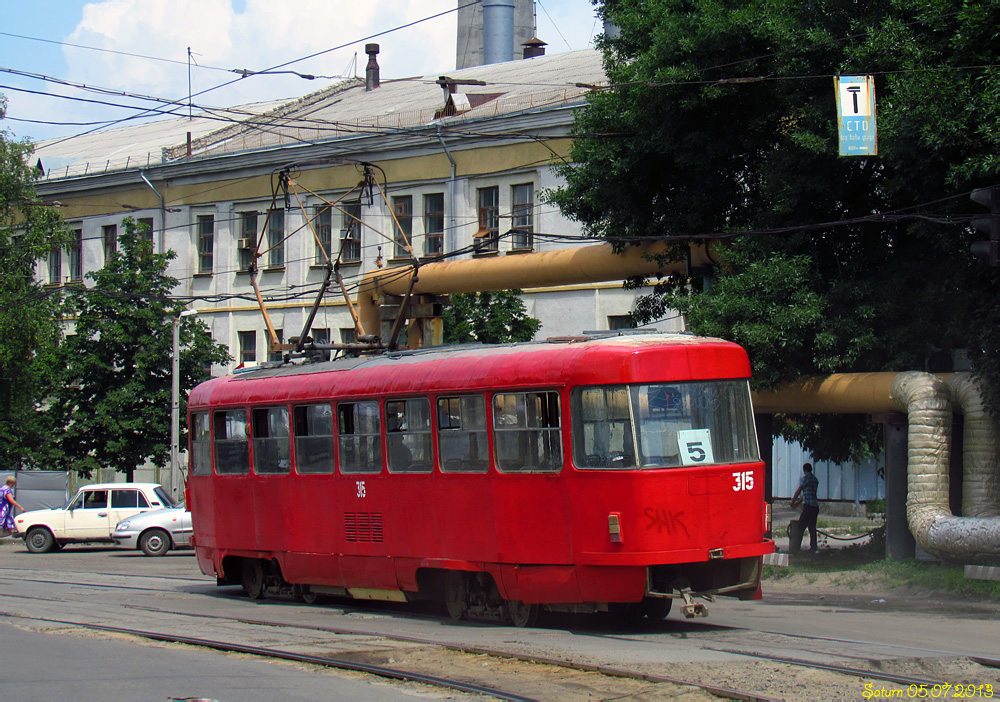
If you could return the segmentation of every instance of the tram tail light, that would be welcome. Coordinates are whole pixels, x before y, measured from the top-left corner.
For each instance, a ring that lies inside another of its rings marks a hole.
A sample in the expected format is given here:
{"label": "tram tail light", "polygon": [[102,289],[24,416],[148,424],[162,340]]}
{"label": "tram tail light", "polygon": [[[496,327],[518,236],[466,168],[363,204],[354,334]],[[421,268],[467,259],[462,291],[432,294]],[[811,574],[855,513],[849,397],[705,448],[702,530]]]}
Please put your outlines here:
{"label": "tram tail light", "polygon": [[608,527],[610,539],[612,543],[622,543],[622,535],[620,513],[614,512],[608,514]]}
{"label": "tram tail light", "polygon": [[765,508],[763,529],[766,537],[770,538],[772,529],[772,504],[769,502],[765,502]]}

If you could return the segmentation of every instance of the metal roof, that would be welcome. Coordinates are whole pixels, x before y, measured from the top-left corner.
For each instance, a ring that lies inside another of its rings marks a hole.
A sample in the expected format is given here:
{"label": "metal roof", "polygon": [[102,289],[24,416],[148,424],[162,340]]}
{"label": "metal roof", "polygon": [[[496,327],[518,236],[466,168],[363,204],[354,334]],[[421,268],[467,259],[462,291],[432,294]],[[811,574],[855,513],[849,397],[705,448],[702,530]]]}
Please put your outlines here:
{"label": "metal roof", "polygon": [[[458,82],[455,91],[468,97],[454,102],[470,109],[446,116],[441,115],[447,98],[436,76],[381,80],[381,86],[367,92],[362,78],[343,81],[299,98],[206,112],[189,119],[184,117],[107,130],[74,138],[40,143],[35,152],[46,170],[46,180],[63,179],[243,152],[250,152],[288,145],[299,145],[439,125],[447,129],[478,119],[581,103],[590,87],[605,81],[601,53],[591,49],[451,71],[447,78]],[[191,132],[191,159],[187,155],[187,132]]]}

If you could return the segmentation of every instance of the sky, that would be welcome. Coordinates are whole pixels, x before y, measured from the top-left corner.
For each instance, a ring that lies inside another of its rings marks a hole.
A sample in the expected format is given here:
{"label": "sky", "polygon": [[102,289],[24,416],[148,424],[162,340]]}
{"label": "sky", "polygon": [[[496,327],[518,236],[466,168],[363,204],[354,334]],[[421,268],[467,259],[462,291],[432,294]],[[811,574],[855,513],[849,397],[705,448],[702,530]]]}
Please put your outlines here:
{"label": "sky", "polygon": [[[45,0],[0,0],[0,93],[7,99],[7,119],[0,121],[0,129],[36,141],[79,134],[124,118],[133,118],[147,108],[188,110],[190,50],[190,91],[197,106],[222,107],[299,96],[322,88],[341,75],[365,75],[364,43],[380,43],[381,80],[446,73],[455,69],[457,0],[280,0]],[[589,48],[601,28],[591,0],[536,0],[537,36],[548,44],[547,54]],[[286,73],[240,77],[233,69],[255,71],[275,69],[327,77],[309,81]],[[55,82],[50,78],[107,90],[109,95]],[[178,100],[180,109],[142,98]],[[65,95],[90,101],[62,99],[53,95]]]}

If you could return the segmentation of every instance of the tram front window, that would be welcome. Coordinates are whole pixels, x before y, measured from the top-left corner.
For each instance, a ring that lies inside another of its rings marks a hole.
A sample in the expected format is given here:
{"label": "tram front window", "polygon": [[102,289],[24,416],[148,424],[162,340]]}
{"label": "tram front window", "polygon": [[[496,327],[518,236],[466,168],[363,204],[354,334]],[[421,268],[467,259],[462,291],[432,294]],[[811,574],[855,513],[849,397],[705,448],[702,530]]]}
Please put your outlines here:
{"label": "tram front window", "polygon": [[575,388],[571,397],[574,463],[580,469],[646,469],[759,461],[755,431],[747,381],[703,381],[697,382],[607,386]]}

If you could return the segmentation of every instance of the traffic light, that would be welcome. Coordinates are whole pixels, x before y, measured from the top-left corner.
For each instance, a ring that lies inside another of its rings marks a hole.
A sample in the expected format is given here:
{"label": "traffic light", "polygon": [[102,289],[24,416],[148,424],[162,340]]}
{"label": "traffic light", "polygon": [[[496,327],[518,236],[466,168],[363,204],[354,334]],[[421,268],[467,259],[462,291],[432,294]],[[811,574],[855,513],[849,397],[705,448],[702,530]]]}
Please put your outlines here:
{"label": "traffic light", "polygon": [[975,202],[988,208],[990,213],[974,217],[971,223],[974,228],[989,234],[989,239],[974,242],[971,247],[972,253],[978,257],[985,259],[992,266],[1000,265],[1000,186],[993,186],[974,190],[971,194],[971,199]]}

